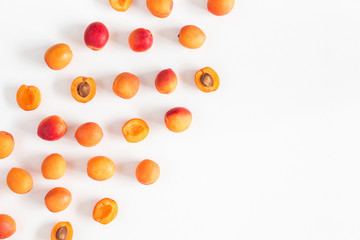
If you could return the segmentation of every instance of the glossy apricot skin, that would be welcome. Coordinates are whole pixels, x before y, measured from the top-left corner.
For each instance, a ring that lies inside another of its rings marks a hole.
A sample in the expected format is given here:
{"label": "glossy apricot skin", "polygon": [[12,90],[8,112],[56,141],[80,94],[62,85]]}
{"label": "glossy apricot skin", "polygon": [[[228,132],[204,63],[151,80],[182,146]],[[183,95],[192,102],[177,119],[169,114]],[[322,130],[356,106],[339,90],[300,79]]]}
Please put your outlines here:
{"label": "glossy apricot skin", "polygon": [[39,125],[38,128],[37,132],[38,136],[44,140],[50,141],[54,141],[59,139],[63,137],[65,134],[67,130],[67,125],[59,116],[53,115],[42,120]]}
{"label": "glossy apricot skin", "polygon": [[0,214],[0,239],[4,239],[8,238],[13,235],[16,231],[16,223],[14,219],[10,216],[5,214]]}
{"label": "glossy apricot skin", "polygon": [[151,13],[152,14],[157,17],[161,18],[165,18],[169,16],[172,11],[173,7],[173,0],[147,0],[146,3],[147,7]]}
{"label": "glossy apricot skin", "polygon": [[178,81],[176,73],[170,68],[160,71],[157,75],[155,81],[155,86],[158,91],[163,94],[167,94],[172,93],[176,89]]}
{"label": "glossy apricot skin", "polygon": [[175,107],[166,112],[165,117],[165,124],[168,129],[173,132],[179,133],[184,131],[190,127],[192,119],[192,115],[190,111],[187,109],[183,107]]}
{"label": "glossy apricot skin", "polygon": [[64,68],[71,62],[73,55],[72,51],[68,45],[64,43],[60,43],[53,46],[49,48],[46,52],[44,56],[44,59],[49,68],[53,70],[60,70]]}
{"label": "glossy apricot skin", "polygon": [[147,159],[145,159],[139,163],[136,169],[136,177],[138,181],[142,184],[146,185],[150,185],[156,182],[158,179],[160,175],[160,170],[159,165],[155,162],[151,160]]}
{"label": "glossy apricot skin", "polygon": [[116,167],[115,166],[114,162],[110,159],[106,157],[102,156],[98,156],[89,160],[87,166],[87,172],[88,176],[94,180],[98,181],[102,181],[106,180],[110,178],[114,175]]}
{"label": "glossy apricot skin", "polygon": [[51,232],[51,240],[72,240],[73,236],[73,228],[70,222],[58,222],[53,228]]}
{"label": "glossy apricot skin", "polygon": [[145,139],[147,136],[149,132],[149,127],[145,121],[141,119],[135,118],[130,120],[125,123],[122,129],[122,132],[126,140],[127,141],[131,143],[136,143],[141,141]]}
{"label": "glossy apricot skin", "polygon": [[41,170],[42,174],[45,179],[53,179],[51,180],[59,179],[64,176],[66,169],[66,162],[64,159],[60,154],[55,153],[46,157],[43,161],[41,166]]}
{"label": "glossy apricot skin", "polygon": [[213,69],[209,67],[206,67],[201,69],[195,73],[195,82],[197,86],[201,91],[206,92],[212,92],[217,90],[220,84],[220,79],[216,71]]}
{"label": "glossy apricot skin", "polygon": [[131,49],[136,52],[144,52],[151,48],[151,47],[153,43],[153,36],[150,30],[143,28],[139,28],[135,30],[129,35],[129,37],[128,42]]}
{"label": "glossy apricot skin", "polygon": [[227,14],[230,13],[234,6],[235,2],[235,0],[208,0],[207,7],[209,12],[217,16],[222,16]]}
{"label": "glossy apricot skin", "polygon": [[111,7],[117,11],[124,12],[129,8],[132,2],[132,0],[109,0]]}
{"label": "glossy apricot skin", "polygon": [[199,48],[205,43],[206,37],[205,33],[198,27],[193,25],[186,25],[181,29],[179,34],[178,37],[179,42],[186,48],[195,49]]}
{"label": "glossy apricot skin", "polygon": [[31,191],[33,187],[33,179],[31,175],[25,170],[20,168],[12,168],[9,172],[7,176],[7,184],[10,190],[11,190],[15,193],[20,194],[25,194]]}
{"label": "glossy apricot skin", "polygon": [[39,89],[35,86],[33,86],[21,85],[17,92],[17,102],[20,108],[26,111],[30,111],[34,110],[40,105],[41,99],[41,94]]}
{"label": "glossy apricot skin", "polygon": [[94,79],[89,77],[79,76],[72,82],[71,89],[71,93],[74,99],[79,102],[82,103],[86,103],[92,100],[94,97],[96,93],[96,84]]}
{"label": "glossy apricot skin", "polygon": [[96,123],[92,122],[88,122],[83,124],[76,130],[75,137],[78,143],[83,146],[86,147],[92,147],[96,145],[102,140],[103,136],[103,132],[100,126]]}
{"label": "glossy apricot skin", "polygon": [[4,131],[0,131],[0,159],[3,159],[8,157],[9,156],[10,156],[14,149],[15,144],[13,136],[9,133]]}
{"label": "glossy apricot skin", "polygon": [[117,202],[112,199],[108,198],[104,198],[97,202],[97,203],[94,208],[93,213],[93,219],[98,222],[105,225],[108,224],[113,221],[116,217],[118,213],[118,207]]}
{"label": "glossy apricot skin", "polygon": [[45,204],[49,211],[56,213],[56,212],[60,212],[64,210],[70,205],[72,198],[70,191],[65,188],[59,187],[55,187],[57,188],[54,188],[48,192],[44,199]]}
{"label": "glossy apricot skin", "polygon": [[138,77],[133,74],[126,72],[119,74],[115,79],[113,83],[113,92],[118,96],[124,99],[129,99],[135,96],[138,92],[140,83]]}
{"label": "glossy apricot skin", "polygon": [[109,32],[107,28],[103,23],[99,22],[92,22],[86,29],[84,35],[84,39],[86,46],[92,50],[96,51],[100,50],[105,46],[108,41],[109,37]]}

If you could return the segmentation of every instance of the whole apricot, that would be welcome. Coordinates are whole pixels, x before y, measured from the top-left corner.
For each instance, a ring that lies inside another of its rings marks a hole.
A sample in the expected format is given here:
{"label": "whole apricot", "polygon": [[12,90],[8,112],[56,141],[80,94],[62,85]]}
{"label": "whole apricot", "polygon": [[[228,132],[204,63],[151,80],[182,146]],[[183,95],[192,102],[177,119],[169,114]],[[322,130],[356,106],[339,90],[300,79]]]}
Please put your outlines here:
{"label": "whole apricot", "polygon": [[108,41],[109,37],[109,33],[107,28],[103,23],[99,22],[92,22],[86,29],[84,35],[84,40],[87,47],[91,49],[96,51],[100,50],[105,46]]}
{"label": "whole apricot", "polygon": [[183,107],[177,107],[170,109],[165,115],[165,124],[167,128],[171,131],[176,132],[182,132],[189,128],[190,125],[192,120],[192,116],[191,112],[187,109]]}
{"label": "whole apricot", "polygon": [[153,43],[153,36],[151,32],[147,29],[142,28],[138,28],[131,33],[128,40],[130,48],[134,51],[137,52],[142,52],[146,51],[151,48],[151,47]]}
{"label": "whole apricot", "polygon": [[145,121],[141,119],[136,118],[130,120],[125,123],[122,129],[122,132],[127,142],[136,143],[141,141],[146,138],[149,132],[149,127]]}
{"label": "whole apricot", "polygon": [[132,0],[109,0],[110,2],[111,7],[116,10],[118,11],[125,12],[130,6],[132,2]]}
{"label": "whole apricot", "polygon": [[158,179],[160,175],[160,169],[157,163],[151,160],[147,159],[145,159],[139,163],[136,169],[136,177],[139,182],[145,185],[149,185],[155,183]]}
{"label": "whole apricot", "polygon": [[79,102],[84,103],[91,101],[94,97],[96,93],[96,84],[93,78],[80,76],[75,79],[72,83],[71,88],[71,93],[74,99]]}
{"label": "whole apricot", "polygon": [[204,43],[206,39],[206,35],[205,34],[199,27],[192,25],[187,25],[182,28],[178,36],[179,42],[185,47],[192,49],[196,49],[201,47]]}
{"label": "whole apricot", "polygon": [[112,199],[108,198],[104,198],[97,202],[97,203],[94,208],[93,213],[93,219],[98,222],[105,225],[105,224],[109,224],[110,222],[114,220],[117,215],[118,211],[118,206],[116,202]]}
{"label": "whole apricot", "polygon": [[115,171],[115,166],[114,162],[110,159],[106,157],[102,156],[98,156],[89,160],[87,166],[87,172],[89,177],[97,181],[102,181],[106,180],[110,178],[114,175]]}
{"label": "whole apricot", "polygon": [[75,137],[79,144],[85,147],[91,147],[96,145],[102,140],[103,136],[103,132],[100,126],[97,124],[93,122],[87,122],[89,123],[82,124],[77,130],[75,134]]}
{"label": "whole apricot", "polygon": [[129,99],[135,96],[139,89],[139,81],[138,77],[133,74],[126,72],[119,74],[115,79],[113,83],[113,92],[118,96],[125,99]]}
{"label": "whole apricot", "polygon": [[167,94],[171,93],[176,89],[177,85],[177,76],[174,71],[170,68],[168,69],[162,70],[162,71],[158,73],[157,77],[156,75],[155,84],[156,88],[159,92],[163,94]]}
{"label": "whole apricot", "polygon": [[173,0],[147,0],[146,2],[148,10],[155,16],[161,18],[165,18],[169,16],[173,8]]}
{"label": "whole apricot", "polygon": [[40,91],[37,87],[33,86],[21,85],[17,92],[17,102],[20,108],[21,108],[26,111],[29,111],[34,110],[40,105],[41,99],[41,95]]}
{"label": "whole apricot", "polygon": [[37,133],[39,137],[45,140],[52,141],[58,140],[59,139],[64,136],[67,130],[67,125],[59,116],[53,115],[46,118],[41,121],[38,127]]}
{"label": "whole apricot", "polygon": [[9,156],[13,152],[14,146],[14,140],[13,136],[9,133],[4,131],[0,131],[0,159],[3,159]]}
{"label": "whole apricot", "polygon": [[208,0],[207,7],[209,12],[210,12],[215,15],[220,16],[222,16],[228,14],[233,9],[235,2],[235,0]]}
{"label": "whole apricot", "polygon": [[24,194],[30,192],[33,187],[33,179],[31,175],[25,170],[20,168],[12,168],[9,172],[7,176],[7,184],[9,188],[9,189],[18,194]]}
{"label": "whole apricot", "polygon": [[71,222],[58,222],[53,228],[51,234],[51,240],[72,240],[73,234],[73,229],[71,224],[69,223]]}
{"label": "whole apricot", "polygon": [[197,86],[201,91],[206,92],[212,92],[217,90],[220,84],[220,79],[216,71],[213,69],[209,67],[205,67],[196,72],[195,77],[195,82]]}
{"label": "whole apricot", "polygon": [[0,239],[4,239],[8,238],[13,235],[16,231],[16,223],[14,219],[10,216],[5,214],[0,214]]}
{"label": "whole apricot", "polygon": [[41,170],[42,174],[45,179],[59,179],[65,174],[66,168],[66,163],[64,159],[60,154],[55,153],[46,157],[43,161],[41,166]]}
{"label": "whole apricot", "polygon": [[64,210],[70,205],[72,198],[70,191],[65,188],[59,187],[55,187],[57,188],[54,188],[48,192],[44,199],[45,204],[49,211],[56,213]]}
{"label": "whole apricot", "polygon": [[61,43],[53,46],[48,49],[45,54],[44,59],[49,68],[53,70],[60,70],[64,68],[71,62],[73,54],[70,48],[67,44]]}

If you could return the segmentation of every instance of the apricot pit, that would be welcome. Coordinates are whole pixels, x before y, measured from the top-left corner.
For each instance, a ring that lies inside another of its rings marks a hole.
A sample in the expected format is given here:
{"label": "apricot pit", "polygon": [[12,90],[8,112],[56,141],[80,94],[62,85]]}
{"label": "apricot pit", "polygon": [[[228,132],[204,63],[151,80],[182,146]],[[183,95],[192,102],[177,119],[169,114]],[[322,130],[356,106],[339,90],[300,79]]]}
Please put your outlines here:
{"label": "apricot pit", "polygon": [[71,88],[71,93],[74,99],[79,102],[84,103],[86,103],[93,99],[96,93],[96,84],[93,78],[80,76],[75,79],[72,83]]}
{"label": "apricot pit", "polygon": [[73,230],[72,226],[70,222],[58,222],[53,228],[51,234],[51,240],[72,240],[73,234]]}
{"label": "apricot pit", "polygon": [[196,72],[195,77],[195,82],[197,86],[201,91],[206,92],[212,92],[217,90],[220,84],[220,79],[216,71],[213,69],[209,67],[205,67]]}

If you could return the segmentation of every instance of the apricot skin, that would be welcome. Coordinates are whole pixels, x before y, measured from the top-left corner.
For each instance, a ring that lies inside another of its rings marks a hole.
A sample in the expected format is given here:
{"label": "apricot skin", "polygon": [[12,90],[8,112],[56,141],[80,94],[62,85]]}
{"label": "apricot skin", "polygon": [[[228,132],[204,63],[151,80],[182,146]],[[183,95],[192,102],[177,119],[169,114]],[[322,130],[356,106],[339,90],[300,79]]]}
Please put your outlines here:
{"label": "apricot skin", "polygon": [[165,115],[165,124],[168,129],[173,132],[182,132],[189,128],[190,125],[192,120],[192,116],[191,112],[187,109],[183,107],[177,107],[170,109]]}
{"label": "apricot skin", "polygon": [[20,108],[21,108],[26,111],[30,111],[34,110],[40,105],[41,99],[41,95],[40,91],[37,87],[33,86],[21,85],[17,92],[17,102]]}
{"label": "apricot skin", "polygon": [[132,2],[132,0],[109,0],[110,4],[112,7],[114,9],[118,11],[125,12],[130,6]]}
{"label": "apricot skin", "polygon": [[44,56],[44,59],[49,68],[53,70],[60,70],[66,67],[71,61],[73,55],[71,50],[69,46],[63,43],[61,43],[53,46],[49,48],[46,52]]}
{"label": "apricot skin", "polygon": [[66,240],[72,240],[73,236],[73,228],[70,222],[58,222],[53,228],[51,234],[51,240],[57,240],[61,239]]}
{"label": "apricot skin", "polygon": [[71,93],[74,99],[79,102],[82,103],[86,103],[92,100],[94,97],[96,93],[96,84],[94,79],[93,78],[80,76],[75,79],[72,83],[71,88]]}
{"label": "apricot skin", "polygon": [[161,18],[165,18],[169,16],[173,8],[173,0],[147,0],[146,2],[148,10],[155,16]]}
{"label": "apricot skin", "polygon": [[118,96],[125,99],[129,99],[135,96],[139,89],[139,79],[133,74],[126,72],[118,75],[114,81],[113,86],[113,92]]}
{"label": "apricot skin", "polygon": [[106,180],[110,178],[114,175],[115,171],[115,166],[114,162],[110,159],[106,157],[102,156],[98,156],[89,160],[87,166],[87,170],[88,176],[94,180],[98,181],[102,181]]}
{"label": "apricot skin", "polygon": [[15,145],[13,136],[9,133],[4,131],[0,131],[0,159],[3,159],[11,155],[12,151],[13,153],[14,145]]}
{"label": "apricot skin", "polygon": [[65,174],[66,168],[66,163],[63,157],[59,154],[54,153],[46,157],[43,161],[41,166],[41,170],[42,174],[45,179],[59,179]]}
{"label": "apricot skin", "polygon": [[222,16],[228,14],[233,9],[235,2],[235,0],[208,0],[207,6],[208,10],[208,11],[217,16]]}
{"label": "apricot skin", "polygon": [[18,194],[24,194],[30,192],[33,187],[33,181],[32,177],[28,172],[23,169],[19,168],[12,168],[9,172],[7,176],[7,184],[9,188],[9,189]]}
{"label": "apricot skin", "polygon": [[163,71],[159,72],[157,76],[156,75],[155,84],[156,88],[159,92],[163,94],[167,94],[171,93],[176,89],[177,85],[177,77],[174,71],[170,68],[169,69],[161,70]]}
{"label": "apricot skin", "polygon": [[70,205],[72,198],[71,193],[67,189],[60,187],[58,187],[53,189],[48,192],[44,199],[46,207],[47,207],[49,211],[54,212],[59,212],[64,210]]}
{"label": "apricot skin", "polygon": [[0,239],[4,239],[8,238],[13,235],[16,231],[16,223],[14,219],[10,216],[5,214],[0,214]]}
{"label": "apricot skin", "polygon": [[113,200],[109,198],[104,198],[97,202],[97,203],[94,208],[93,213],[93,219],[98,222],[105,225],[106,224],[108,224],[114,220],[117,215],[118,211],[118,207],[117,203]]}
{"label": "apricot skin", "polygon": [[64,136],[67,130],[67,128],[66,123],[58,116],[54,115],[46,118],[41,121],[38,127],[38,131],[37,132],[38,136],[44,140],[53,141],[57,140]]}
{"label": "apricot skin", "polygon": [[128,40],[130,48],[134,51],[137,52],[144,52],[151,48],[151,47],[153,43],[153,36],[151,32],[147,29],[142,28],[138,28],[131,33]]}
{"label": "apricot skin", "polygon": [[139,163],[136,169],[136,177],[137,179],[141,184],[148,185],[155,183],[158,179],[160,175],[160,169],[158,165],[158,164],[151,160],[147,159],[145,159]]}
{"label": "apricot skin", "polygon": [[141,141],[146,138],[149,132],[149,127],[145,121],[141,119],[136,118],[130,120],[125,123],[122,129],[122,132],[127,142],[136,143]]}
{"label": "apricot skin", "polygon": [[93,122],[87,122],[89,123],[82,124],[77,130],[75,134],[75,137],[79,144],[85,147],[92,147],[96,145],[100,142],[103,137],[103,132],[100,126],[97,124]]}
{"label": "apricot skin", "polygon": [[199,27],[192,25],[186,25],[188,26],[184,26],[180,31],[179,36],[179,41],[184,47],[192,49],[196,49],[201,47],[204,43],[206,39],[206,35],[205,34]]}
{"label": "apricot skin", "polygon": [[106,44],[108,41],[109,37],[109,33],[107,28],[103,23],[99,22],[92,22],[86,29],[84,35],[84,40],[87,47],[95,51],[101,50]]}

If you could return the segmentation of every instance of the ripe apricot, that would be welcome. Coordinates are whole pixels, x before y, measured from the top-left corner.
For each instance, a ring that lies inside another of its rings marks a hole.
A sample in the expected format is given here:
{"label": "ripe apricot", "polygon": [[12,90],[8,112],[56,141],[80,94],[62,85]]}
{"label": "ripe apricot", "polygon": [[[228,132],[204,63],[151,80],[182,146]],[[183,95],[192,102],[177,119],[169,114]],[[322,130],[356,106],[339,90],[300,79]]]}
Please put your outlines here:
{"label": "ripe apricot", "polygon": [[14,146],[14,140],[13,136],[9,133],[4,131],[0,131],[0,159],[3,159],[9,156],[13,152]]}
{"label": "ripe apricot", "polygon": [[70,222],[58,222],[53,228],[51,234],[51,240],[72,240],[73,234],[73,230],[72,226]]}
{"label": "ripe apricot", "polygon": [[171,131],[176,132],[182,132],[189,128],[190,125],[192,120],[192,116],[191,112],[187,109],[183,107],[177,107],[170,109],[165,115],[165,124],[167,128]]}
{"label": "ripe apricot", "polygon": [[20,108],[21,108],[26,111],[29,111],[34,110],[40,105],[41,99],[41,95],[40,91],[37,87],[33,86],[21,85],[17,92],[17,102]]}
{"label": "ripe apricot", "polygon": [[155,84],[156,88],[159,92],[163,94],[167,94],[171,93],[176,89],[177,85],[177,77],[174,71],[170,68],[169,69],[161,70],[163,71],[159,72],[157,76],[156,75]]}
{"label": "ripe apricot", "polygon": [[147,0],[146,2],[148,10],[155,16],[161,18],[165,18],[169,16],[173,8],[173,0]]}
{"label": "ripe apricot", "polygon": [[96,145],[101,141],[103,136],[103,132],[100,126],[97,124],[93,122],[87,122],[89,123],[82,124],[77,130],[75,134],[75,137],[79,144],[85,147],[91,147]]}
{"label": "ripe apricot", "polygon": [[70,205],[72,198],[70,191],[65,188],[60,187],[56,187],[49,191],[45,197],[44,202],[45,200],[45,204],[49,211],[56,213],[64,210]]}
{"label": "ripe apricot", "polygon": [[192,25],[187,25],[182,28],[178,36],[179,42],[185,47],[192,49],[196,49],[201,47],[204,43],[206,39],[206,35],[205,34],[199,27]]}
{"label": "ripe apricot", "polygon": [[0,214],[0,239],[4,239],[8,238],[13,235],[16,231],[16,223],[14,219],[10,216],[5,214]]}
{"label": "ripe apricot", "polygon": [[129,99],[135,96],[139,89],[139,81],[138,77],[133,74],[126,72],[119,74],[115,79],[113,83],[113,92],[120,97],[125,99]]}
{"label": "ripe apricot", "polygon": [[71,62],[73,54],[70,48],[67,44],[63,43],[61,43],[53,46],[49,48],[46,52],[44,56],[44,59],[47,65],[53,70],[60,70],[64,68]]}
{"label": "ripe apricot", "polygon": [[141,141],[146,138],[149,132],[149,127],[145,121],[141,119],[136,118],[130,120],[125,123],[122,129],[122,132],[127,142],[136,143]]}
{"label": "ripe apricot", "polygon": [[33,187],[33,179],[31,175],[25,170],[20,168],[12,168],[9,172],[7,176],[7,184],[9,188],[9,189],[18,194],[24,194],[30,192]]}
{"label": "ripe apricot", "polygon": [[147,29],[142,28],[138,28],[131,33],[128,40],[129,45],[132,50],[136,52],[142,52],[146,51],[151,48],[151,47],[153,43],[153,36],[151,32]]}
{"label": "ripe apricot", "polygon": [[114,220],[117,215],[118,211],[118,207],[117,202],[109,198],[104,198],[97,202],[97,203],[94,208],[93,213],[93,219],[98,222],[105,225],[106,224],[107,224]]}
{"label": "ripe apricot", "polygon": [[87,47],[95,51],[101,50],[106,44],[108,41],[109,37],[109,33],[107,28],[103,23],[99,22],[92,22],[86,29],[84,35],[84,40]]}
{"label": "ripe apricot", "polygon": [[59,116],[53,115],[46,118],[41,121],[38,127],[37,133],[39,137],[45,140],[52,141],[58,140],[59,139],[64,136],[67,130],[67,125]]}
{"label": "ripe apricot", "polygon": [[209,92],[216,91],[218,88],[220,84],[220,79],[216,71],[209,67],[205,67],[196,72],[195,77],[195,82],[197,86],[201,91],[205,92]]}
{"label": "ripe apricot", "polygon": [[158,164],[151,160],[147,159],[145,159],[139,163],[136,169],[136,177],[139,182],[145,185],[149,185],[155,183],[158,179],[160,175],[160,169],[158,165]]}
{"label": "ripe apricot", "polygon": [[75,79],[72,83],[71,88],[71,93],[74,99],[79,102],[84,103],[88,102],[93,99],[96,93],[96,84],[93,78],[80,76]]}
{"label": "ripe apricot", "polygon": [[114,175],[115,171],[115,166],[114,162],[110,159],[106,157],[102,156],[98,156],[89,160],[87,166],[87,173],[89,177],[97,181],[102,181],[106,180],[110,178]]}
{"label": "ripe apricot", "polygon": [[64,159],[60,154],[55,153],[46,157],[43,161],[41,166],[41,170],[42,174],[45,179],[59,179],[65,174],[66,168],[66,163]]}
{"label": "ripe apricot", "polygon": [[109,0],[110,2],[110,6],[111,4],[112,8],[118,11],[125,12],[130,6],[132,2],[132,0]]}
{"label": "ripe apricot", "polygon": [[215,15],[220,16],[226,15],[227,14],[232,10],[235,3],[235,0],[208,0],[207,7],[209,12],[210,12]]}

